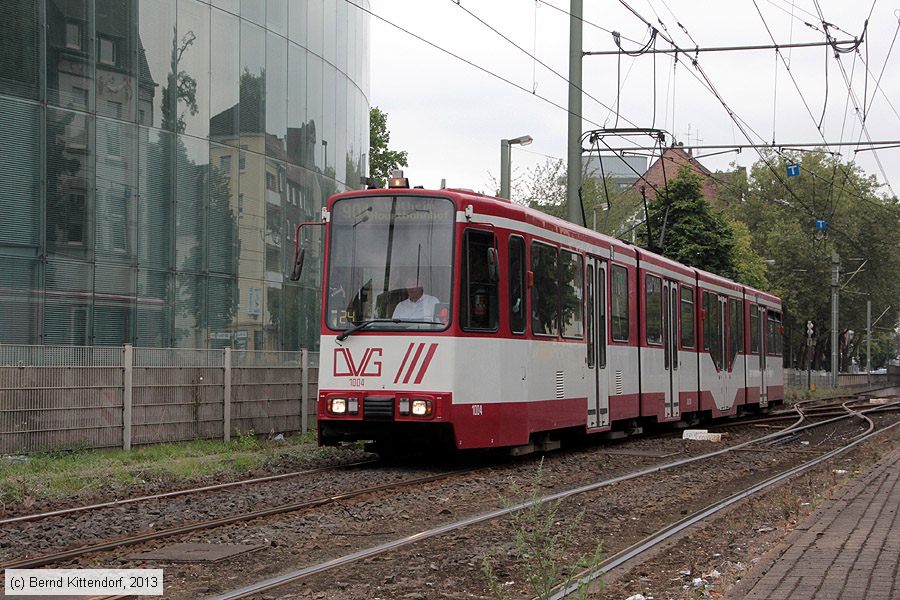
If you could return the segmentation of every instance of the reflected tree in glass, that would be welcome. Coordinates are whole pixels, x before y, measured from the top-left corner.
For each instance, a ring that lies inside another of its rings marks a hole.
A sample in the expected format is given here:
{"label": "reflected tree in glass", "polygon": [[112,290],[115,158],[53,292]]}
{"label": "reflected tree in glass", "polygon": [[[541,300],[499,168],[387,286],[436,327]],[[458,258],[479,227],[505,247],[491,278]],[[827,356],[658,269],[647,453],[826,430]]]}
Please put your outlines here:
{"label": "reflected tree in glass", "polygon": [[[163,115],[162,128],[184,133],[186,127],[185,114],[173,113],[173,106],[184,106],[186,111],[191,115],[196,115],[199,110],[197,99],[197,80],[184,70],[178,70],[177,66],[185,52],[196,42],[196,34],[192,31],[188,31],[179,41],[176,30],[173,34],[173,43],[171,55],[171,68],[168,75],[166,85],[162,91],[162,109]],[[176,103],[172,102],[172,94],[175,94]]]}

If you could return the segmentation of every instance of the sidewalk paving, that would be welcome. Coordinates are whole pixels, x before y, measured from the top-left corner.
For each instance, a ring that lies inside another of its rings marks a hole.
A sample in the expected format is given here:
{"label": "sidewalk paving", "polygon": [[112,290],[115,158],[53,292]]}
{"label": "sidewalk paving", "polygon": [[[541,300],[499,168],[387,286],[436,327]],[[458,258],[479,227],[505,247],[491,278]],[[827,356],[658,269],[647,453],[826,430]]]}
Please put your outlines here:
{"label": "sidewalk paving", "polygon": [[729,598],[753,600],[861,600],[888,600],[900,597],[900,475],[900,450],[896,450],[880,460],[871,471],[845,486],[838,497],[827,501],[760,561],[746,578],[728,593]]}

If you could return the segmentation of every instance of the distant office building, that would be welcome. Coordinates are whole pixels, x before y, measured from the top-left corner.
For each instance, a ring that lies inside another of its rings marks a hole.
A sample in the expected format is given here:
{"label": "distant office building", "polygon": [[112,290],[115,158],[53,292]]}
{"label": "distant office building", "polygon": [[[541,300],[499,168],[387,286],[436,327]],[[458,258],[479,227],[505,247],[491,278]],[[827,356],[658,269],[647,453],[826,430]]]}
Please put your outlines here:
{"label": "distant office building", "polygon": [[648,158],[644,156],[594,155],[582,158],[583,171],[585,179],[590,178],[599,182],[605,177],[611,178],[613,184],[620,190],[625,190],[631,187],[647,169],[648,163]]}
{"label": "distant office building", "polygon": [[0,274],[0,343],[220,347],[266,350],[312,348],[318,344],[321,263],[319,231],[304,233],[311,246],[301,283],[289,282],[297,224],[317,220],[327,195],[358,186],[366,167],[369,127],[369,22],[367,14],[347,3],[321,0],[20,0],[5,3],[0,30]]}

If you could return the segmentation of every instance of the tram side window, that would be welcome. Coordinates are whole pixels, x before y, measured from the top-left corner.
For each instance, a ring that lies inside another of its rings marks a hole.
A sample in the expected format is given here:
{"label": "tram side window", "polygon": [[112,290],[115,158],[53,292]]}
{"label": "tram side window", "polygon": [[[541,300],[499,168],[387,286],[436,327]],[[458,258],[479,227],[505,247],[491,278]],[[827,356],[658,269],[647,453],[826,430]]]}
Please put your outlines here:
{"label": "tram side window", "polygon": [[542,243],[533,242],[531,246],[531,262],[533,274],[532,300],[532,329],[534,334],[556,336],[559,331],[559,320],[558,270],[557,266],[558,258],[556,248]]}
{"label": "tram side window", "polygon": [[780,356],[782,352],[781,317],[779,312],[771,311],[767,311],[768,316],[767,329],[767,347],[769,350],[769,354]]}
{"label": "tram side window", "polygon": [[475,330],[496,330],[498,321],[498,283],[491,280],[488,264],[489,250],[494,248],[494,237],[492,233],[474,230],[468,230],[465,237],[464,256],[464,267],[462,275],[462,302],[461,311],[463,328]]}
{"label": "tram side window", "polygon": [[611,274],[610,322],[611,336],[614,341],[629,342],[629,314],[628,291],[628,276],[626,268],[618,265],[612,265]]}
{"label": "tram side window", "polygon": [[525,297],[526,281],[525,246],[524,238],[513,236],[509,240],[509,294],[510,328],[513,333],[524,333],[526,326],[526,301]]}
{"label": "tram side window", "polygon": [[738,354],[743,351],[743,316],[741,312],[741,302],[731,297],[728,302],[729,306],[729,368],[732,367]]}
{"label": "tram side window", "polygon": [[584,281],[583,262],[580,254],[564,250],[560,254],[559,277],[559,288],[561,295],[561,325],[563,337],[572,338],[582,338],[584,334]]}
{"label": "tram side window", "polygon": [[750,304],[750,352],[754,354],[758,354],[760,350],[760,338],[758,305],[754,304]]}
{"label": "tram side window", "polygon": [[714,293],[703,291],[703,350],[709,352],[717,368],[721,368],[720,320],[718,296]]}
{"label": "tram side window", "polygon": [[587,305],[586,324],[587,328],[586,332],[587,336],[587,366],[591,369],[595,364],[595,346],[594,323],[594,312],[595,300],[594,283],[595,279],[594,274],[594,265],[588,264],[586,270],[586,297]]}
{"label": "tram side window", "polygon": [[662,283],[660,278],[652,275],[647,274],[645,282],[646,332],[647,343],[651,344],[662,345]]}
{"label": "tram side window", "polygon": [[694,348],[695,333],[694,316],[693,288],[682,285],[680,291],[681,313],[681,343],[683,348]]}

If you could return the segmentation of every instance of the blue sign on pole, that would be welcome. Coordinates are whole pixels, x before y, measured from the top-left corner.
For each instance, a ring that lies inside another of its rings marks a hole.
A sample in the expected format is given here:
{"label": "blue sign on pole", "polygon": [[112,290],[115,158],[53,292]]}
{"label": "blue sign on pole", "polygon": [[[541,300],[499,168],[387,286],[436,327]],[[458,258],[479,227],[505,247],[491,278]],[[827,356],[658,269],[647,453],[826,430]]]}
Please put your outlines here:
{"label": "blue sign on pole", "polygon": [[799,165],[795,164],[788,164],[786,167],[788,177],[794,177],[800,175],[800,170]]}
{"label": "blue sign on pole", "polygon": [[820,231],[824,231],[826,230],[828,225],[828,221],[823,219],[817,219],[815,225],[816,230]]}

